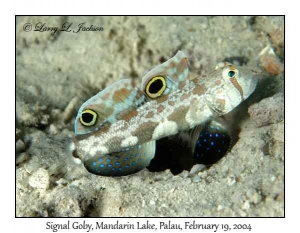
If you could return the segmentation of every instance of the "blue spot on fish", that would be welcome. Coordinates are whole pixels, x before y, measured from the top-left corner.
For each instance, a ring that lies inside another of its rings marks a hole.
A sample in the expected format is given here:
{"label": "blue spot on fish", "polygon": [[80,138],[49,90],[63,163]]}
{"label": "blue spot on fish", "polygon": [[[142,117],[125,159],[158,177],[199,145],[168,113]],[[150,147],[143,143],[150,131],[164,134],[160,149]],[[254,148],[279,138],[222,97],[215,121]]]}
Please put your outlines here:
{"label": "blue spot on fish", "polygon": [[92,163],[94,167],[95,166],[98,164],[95,162]]}
{"label": "blue spot on fish", "polygon": [[115,162],[115,165],[118,166],[122,163],[119,162]]}
{"label": "blue spot on fish", "polygon": [[194,147],[194,151],[193,156],[198,163],[205,164],[210,164],[214,163],[223,157],[230,148],[231,138],[229,132],[225,127],[221,126],[219,122],[212,121],[200,132],[197,140]]}
{"label": "blue spot on fish", "polygon": [[100,164],[100,168],[104,168],[106,166],[104,164]]}

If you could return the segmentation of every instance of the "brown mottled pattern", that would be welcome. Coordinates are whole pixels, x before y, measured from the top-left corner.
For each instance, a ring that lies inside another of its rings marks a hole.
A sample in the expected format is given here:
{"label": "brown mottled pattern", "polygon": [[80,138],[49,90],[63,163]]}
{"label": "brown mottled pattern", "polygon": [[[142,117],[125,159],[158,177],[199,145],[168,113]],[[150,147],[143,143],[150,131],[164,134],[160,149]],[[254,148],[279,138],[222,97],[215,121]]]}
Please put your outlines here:
{"label": "brown mottled pattern", "polygon": [[133,118],[137,116],[138,114],[137,110],[135,110],[131,111],[131,112],[122,118],[126,121],[128,121]]}
{"label": "brown mottled pattern", "polygon": [[[140,125],[139,128],[132,132],[133,137],[134,136],[138,136],[140,141],[148,141],[152,139],[152,136],[155,129],[158,125],[158,123],[152,122],[145,122]],[[142,135],[141,132],[144,132]]]}
{"label": "brown mottled pattern", "polygon": [[112,94],[109,92],[107,93],[102,96],[102,100],[106,101],[110,96]]}
{"label": "brown mottled pattern", "polygon": [[200,95],[205,93],[206,91],[206,86],[203,84],[199,85],[196,85],[194,89],[193,90],[193,94],[195,94]]}
{"label": "brown mottled pattern", "polygon": [[186,93],[184,94],[180,97],[180,99],[181,101],[186,100],[190,95]]}
{"label": "brown mottled pattern", "polygon": [[166,108],[164,106],[160,105],[157,109],[158,113],[160,113]]}
{"label": "brown mottled pattern", "polygon": [[230,80],[232,83],[236,88],[239,92],[240,93],[242,100],[243,98],[243,91],[242,87],[241,87],[236,79],[237,78],[230,78]]}
{"label": "brown mottled pattern", "polygon": [[114,108],[110,106],[109,107],[104,103],[100,103],[102,104],[95,104],[91,105],[86,109],[90,109],[93,110],[97,112],[97,121],[96,125],[100,123],[104,120],[114,112]]}
{"label": "brown mottled pattern", "polygon": [[172,75],[172,79],[177,80],[178,80],[178,73],[177,72]]}
{"label": "brown mottled pattern", "polygon": [[219,106],[218,108],[221,109],[225,109],[225,100],[223,99],[218,98],[215,100],[216,102]]}
{"label": "brown mottled pattern", "polygon": [[101,134],[107,133],[109,131],[111,124],[110,122],[106,122],[99,128],[101,129],[97,132],[95,132],[96,135]]}
{"label": "brown mottled pattern", "polygon": [[197,84],[199,80],[197,79],[199,78],[196,78],[189,80],[195,84]]}
{"label": "brown mottled pattern", "polygon": [[122,88],[122,89],[115,91],[114,95],[113,96],[113,101],[115,101],[117,103],[123,102],[124,100],[124,99],[128,98],[128,97],[131,93],[131,91],[125,88]]}
{"label": "brown mottled pattern", "polygon": [[217,86],[221,84],[221,80],[216,80],[214,84],[216,85],[214,86]]}
{"label": "brown mottled pattern", "polygon": [[102,104],[94,104],[90,105],[84,109],[84,110],[88,109],[98,111],[96,110],[100,110],[100,111],[106,108],[106,104],[104,103],[100,103]]}
{"label": "brown mottled pattern", "polygon": [[133,111],[133,108],[129,108],[125,109],[122,111],[116,114],[116,119],[119,120],[123,119],[124,117],[125,116],[129,114]]}
{"label": "brown mottled pattern", "polygon": [[171,62],[170,62],[169,66],[170,68],[174,68],[176,65],[177,64],[173,61]]}
{"label": "brown mottled pattern", "polygon": [[178,72],[181,73],[182,73],[187,66],[187,59],[185,58],[183,59],[182,59],[178,65]]}
{"label": "brown mottled pattern", "polygon": [[173,121],[177,123],[178,127],[183,128],[184,128],[188,127],[186,120],[185,122],[185,117],[189,109],[189,107],[187,106],[182,106],[177,108],[168,116],[168,120],[171,121]]}
{"label": "brown mottled pattern", "polygon": [[[84,139],[91,137],[89,136],[100,135],[106,133],[109,131],[111,124],[112,123],[106,122],[100,127],[101,128],[97,131],[91,132],[86,134],[80,135],[76,135],[76,139],[79,141],[83,140]],[[84,126],[78,125],[78,129],[81,129],[79,128]],[[93,127],[96,128],[96,126]]]}
{"label": "brown mottled pattern", "polygon": [[174,101],[170,101],[169,100],[168,105],[173,106],[177,103]]}
{"label": "brown mottled pattern", "polygon": [[167,100],[168,99],[168,95],[165,95],[161,97],[156,99],[157,103],[161,103]]}
{"label": "brown mottled pattern", "polygon": [[182,81],[180,82],[179,83],[178,88],[181,89],[183,89],[186,84],[186,81]]}
{"label": "brown mottled pattern", "polygon": [[218,89],[216,93],[218,94],[222,94],[224,90],[222,89]]}
{"label": "brown mottled pattern", "polygon": [[153,118],[154,116],[154,112],[152,111],[153,112],[148,112],[146,116],[144,117],[147,118]]}
{"label": "brown mottled pattern", "polygon": [[120,147],[121,149],[121,143],[123,139],[122,137],[113,137],[115,138],[111,138],[110,141],[109,139],[105,145],[109,150],[114,151],[119,149]]}

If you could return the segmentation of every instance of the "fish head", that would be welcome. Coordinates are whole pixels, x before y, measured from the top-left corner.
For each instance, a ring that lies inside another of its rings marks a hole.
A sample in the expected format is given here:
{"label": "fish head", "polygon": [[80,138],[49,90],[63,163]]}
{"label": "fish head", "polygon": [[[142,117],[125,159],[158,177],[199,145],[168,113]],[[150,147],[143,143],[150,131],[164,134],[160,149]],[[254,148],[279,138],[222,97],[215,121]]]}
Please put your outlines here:
{"label": "fish head", "polygon": [[231,111],[235,108],[250,96],[254,91],[257,85],[259,77],[259,73],[256,69],[247,68],[226,63],[221,63],[223,64],[217,66],[215,71],[211,73],[211,77],[219,81],[218,85],[216,85],[208,89],[205,95],[206,100],[210,108],[219,115],[223,115]]}

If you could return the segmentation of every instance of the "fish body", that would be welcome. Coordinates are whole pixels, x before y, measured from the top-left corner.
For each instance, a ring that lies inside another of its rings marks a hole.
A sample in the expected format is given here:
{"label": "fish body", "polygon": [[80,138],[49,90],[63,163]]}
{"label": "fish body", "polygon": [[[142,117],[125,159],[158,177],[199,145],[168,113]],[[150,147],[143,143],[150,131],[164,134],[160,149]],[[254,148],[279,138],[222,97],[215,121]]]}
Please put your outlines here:
{"label": "fish body", "polygon": [[236,66],[226,63],[221,63],[209,74],[190,79],[187,57],[180,50],[175,56],[152,70],[145,75],[140,88],[136,87],[130,79],[123,79],[113,84],[84,103],[79,110],[75,122],[75,131],[76,139],[72,145],[74,151],[90,172],[102,175],[115,176],[131,174],[140,170],[149,164],[155,153],[155,141],[182,132],[204,125],[215,117],[223,115],[233,110],[253,92],[257,83],[257,71]]}

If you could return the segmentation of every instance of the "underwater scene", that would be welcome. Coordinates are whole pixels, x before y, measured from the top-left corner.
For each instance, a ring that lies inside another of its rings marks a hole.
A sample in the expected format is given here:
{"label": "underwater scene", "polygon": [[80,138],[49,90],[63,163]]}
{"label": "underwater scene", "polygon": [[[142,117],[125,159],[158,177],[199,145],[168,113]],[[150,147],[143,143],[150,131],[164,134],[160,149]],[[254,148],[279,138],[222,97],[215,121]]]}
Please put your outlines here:
{"label": "underwater scene", "polygon": [[16,16],[16,217],[284,217],[284,16]]}

